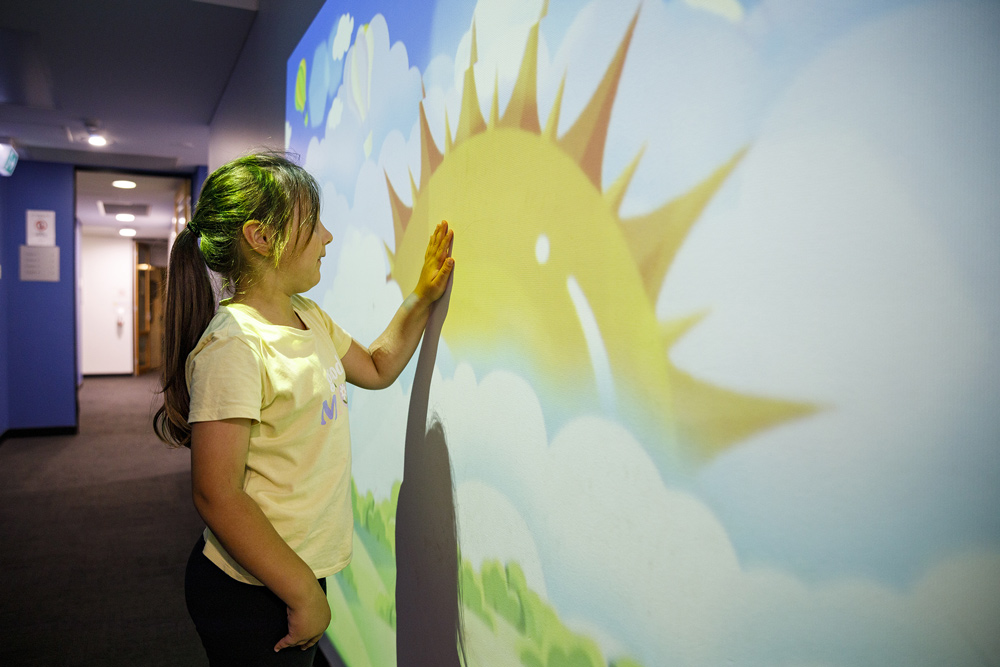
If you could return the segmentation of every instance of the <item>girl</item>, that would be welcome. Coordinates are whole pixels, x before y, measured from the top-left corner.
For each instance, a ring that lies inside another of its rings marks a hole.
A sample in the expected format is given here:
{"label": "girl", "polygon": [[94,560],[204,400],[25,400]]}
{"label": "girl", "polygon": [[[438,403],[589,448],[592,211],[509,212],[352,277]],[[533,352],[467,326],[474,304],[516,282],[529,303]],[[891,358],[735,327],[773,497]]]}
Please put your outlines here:
{"label": "girl", "polygon": [[[170,259],[165,328],[164,404],[153,422],[158,436],[169,444],[190,447],[194,504],[208,527],[189,558],[185,586],[188,607],[212,665],[310,665],[330,618],[324,579],[348,565],[351,556],[353,524],[346,382],[370,389],[388,387],[406,366],[420,340],[432,305],[443,293],[455,264],[449,253],[454,233],[442,222],[432,234],[419,280],[381,336],[368,348],[357,343],[313,302],[299,295],[319,283],[321,259],[332,237],[319,219],[319,193],[315,179],[282,155],[266,154],[245,157],[221,167],[206,180],[193,219],[177,237]],[[207,268],[221,275],[231,296],[217,306]]]}

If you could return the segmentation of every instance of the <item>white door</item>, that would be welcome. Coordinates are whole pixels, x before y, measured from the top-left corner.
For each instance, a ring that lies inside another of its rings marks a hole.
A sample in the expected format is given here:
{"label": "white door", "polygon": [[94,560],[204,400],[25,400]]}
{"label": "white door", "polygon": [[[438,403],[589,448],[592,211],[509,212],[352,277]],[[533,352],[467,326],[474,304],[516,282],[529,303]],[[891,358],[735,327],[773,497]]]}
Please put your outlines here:
{"label": "white door", "polygon": [[133,339],[134,244],[131,239],[90,234],[84,227],[81,243],[81,290],[81,371],[83,375],[116,374],[132,374],[134,357]]}

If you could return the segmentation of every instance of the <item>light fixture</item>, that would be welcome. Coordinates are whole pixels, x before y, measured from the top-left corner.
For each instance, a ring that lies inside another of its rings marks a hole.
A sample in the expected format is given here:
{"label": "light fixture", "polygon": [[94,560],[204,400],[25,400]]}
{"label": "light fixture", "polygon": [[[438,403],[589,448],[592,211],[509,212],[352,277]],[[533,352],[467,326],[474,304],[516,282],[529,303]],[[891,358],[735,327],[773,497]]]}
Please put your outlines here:
{"label": "light fixture", "polygon": [[137,266],[137,270],[142,271],[149,271],[153,268],[150,264],[146,263],[139,263]]}
{"label": "light fixture", "polygon": [[136,187],[136,183],[134,181],[126,180],[116,180],[112,182],[112,186],[117,188],[124,189],[132,189]]}
{"label": "light fixture", "polygon": [[86,121],[84,123],[88,136],[87,140],[89,144],[99,147],[107,145],[107,140],[103,135],[99,133],[98,123],[95,121]]}
{"label": "light fixture", "polygon": [[117,221],[122,222],[133,222],[135,219],[135,215],[128,213],[118,213],[115,217]]}
{"label": "light fixture", "polygon": [[123,228],[119,230],[119,235],[126,237],[134,237],[137,233],[135,229],[129,228]]}

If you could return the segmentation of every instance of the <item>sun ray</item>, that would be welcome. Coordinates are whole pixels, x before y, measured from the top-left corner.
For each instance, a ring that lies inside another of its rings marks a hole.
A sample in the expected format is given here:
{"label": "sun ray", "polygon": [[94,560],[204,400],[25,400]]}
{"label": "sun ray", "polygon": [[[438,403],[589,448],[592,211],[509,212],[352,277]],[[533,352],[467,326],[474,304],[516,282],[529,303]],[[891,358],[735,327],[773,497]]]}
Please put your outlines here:
{"label": "sun ray", "polygon": [[[414,179],[412,170],[408,168],[408,174],[411,193],[411,202],[416,201],[419,194],[418,187]],[[412,209],[410,209],[411,213],[412,215]]]}
{"label": "sun ray", "polygon": [[670,349],[681,338],[696,325],[701,322],[708,313],[707,309],[680,319],[669,320],[661,322],[661,336],[665,349]]}
{"label": "sun ray", "polygon": [[535,23],[531,28],[519,72],[512,95],[501,122],[501,126],[519,128],[539,135],[541,131],[538,114],[537,99],[537,69],[539,24]]}
{"label": "sun ray", "polygon": [[466,81],[459,121],[454,141],[458,144],[471,137],[482,132],[486,129],[486,123],[479,106],[478,97],[475,86],[473,70],[471,66],[466,72],[465,77]]}
{"label": "sun ray", "polygon": [[557,134],[562,102],[566,80],[565,71],[560,82],[543,134],[545,138],[553,142],[557,141]]}
{"label": "sun ray", "polygon": [[[696,446],[704,458],[710,458],[724,449],[758,431],[817,412],[820,408],[814,404],[741,394],[698,379],[676,367],[668,357],[668,373],[673,391],[672,395],[673,409],[679,434],[687,441]],[[661,322],[661,334],[665,349],[669,350],[686,334],[707,316],[709,311],[705,310],[683,318]]]}
{"label": "sun ray", "polygon": [[452,151],[453,143],[449,117],[447,109],[444,110],[445,129],[445,155],[449,154]]}
{"label": "sun ray", "polygon": [[645,144],[639,151],[636,156],[625,170],[611,186],[604,192],[604,197],[612,210],[618,213],[627,191],[629,185],[636,169],[646,148]]}
{"label": "sun ray", "polygon": [[421,189],[425,188],[431,176],[443,160],[443,156],[433,139],[427,119],[423,102],[421,101],[419,113],[421,149],[421,163],[420,186]]}
{"label": "sun ray", "polygon": [[498,124],[499,110],[498,112],[499,103],[498,72],[494,79],[494,87],[489,120],[487,126],[487,130],[494,129]]}
{"label": "sun ray", "polygon": [[396,270],[395,263],[396,255],[386,242],[383,239],[383,245],[386,255],[388,265],[388,269],[386,277],[386,281],[387,283],[391,281]]}
{"label": "sun ray", "polygon": [[746,153],[745,148],[737,152],[727,163],[720,167],[706,179],[683,195],[675,199],[648,215],[622,220],[622,229],[640,272],[650,302],[655,305],[667,273],[679,249],[703,210]]}
{"label": "sun ray", "polygon": [[457,145],[470,137],[485,131],[486,125],[480,108],[474,72],[474,66],[478,59],[475,23],[473,23],[472,32],[472,44],[469,64],[465,72],[460,115],[454,141]]}
{"label": "sun ray", "polygon": [[674,411],[678,432],[683,440],[696,446],[702,458],[708,460],[730,446],[758,432],[816,412],[820,409],[815,405],[743,394],[699,380],[669,363],[670,379],[673,389]]}
{"label": "sun ray", "polygon": [[478,47],[476,23],[474,17],[471,29],[470,61],[469,66],[471,67],[478,62]]}
{"label": "sun ray", "polygon": [[[384,172],[393,219],[393,225],[395,240],[395,247],[398,252],[412,214],[412,208],[408,207],[401,199],[392,184],[387,173]],[[394,258],[390,257],[390,263],[394,263]]]}
{"label": "sun ray", "polygon": [[579,166],[599,191],[602,187],[602,173],[604,150],[611,113],[621,75],[639,14],[638,9],[630,22],[625,35],[596,91],[574,124],[559,141],[564,151],[575,159]]}

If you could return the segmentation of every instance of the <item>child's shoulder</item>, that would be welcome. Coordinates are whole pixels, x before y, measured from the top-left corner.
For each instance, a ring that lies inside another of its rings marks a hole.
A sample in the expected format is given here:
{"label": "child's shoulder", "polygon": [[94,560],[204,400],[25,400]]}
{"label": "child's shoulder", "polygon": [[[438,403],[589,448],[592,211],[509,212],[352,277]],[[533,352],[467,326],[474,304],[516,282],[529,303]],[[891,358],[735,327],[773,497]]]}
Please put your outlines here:
{"label": "child's shoulder", "polygon": [[259,349],[262,336],[253,317],[244,312],[237,307],[232,307],[232,303],[222,302],[203,333],[197,349],[209,344],[214,344],[218,345],[226,341],[239,340],[254,349]]}
{"label": "child's shoulder", "polygon": [[219,306],[213,318],[206,329],[206,333],[213,332],[220,336],[227,336],[242,337],[255,320],[231,302],[223,301]]}

